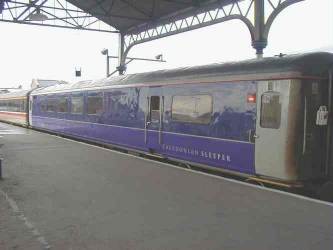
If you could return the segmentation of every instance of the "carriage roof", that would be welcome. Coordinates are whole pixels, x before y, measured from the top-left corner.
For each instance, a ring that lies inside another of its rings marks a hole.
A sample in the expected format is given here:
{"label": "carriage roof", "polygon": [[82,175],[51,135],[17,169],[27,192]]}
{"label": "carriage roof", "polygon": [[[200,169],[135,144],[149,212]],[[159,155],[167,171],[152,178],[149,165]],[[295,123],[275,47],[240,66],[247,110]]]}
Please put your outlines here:
{"label": "carriage roof", "polygon": [[22,91],[17,91],[13,92],[5,93],[0,94],[0,99],[9,99],[24,98],[26,97],[29,91],[27,90],[20,90]]}
{"label": "carriage roof", "polygon": [[[333,66],[333,54],[324,52],[291,55],[280,57],[269,57],[261,59],[254,59],[237,62],[218,63],[202,66],[186,67],[168,70],[162,70],[151,72],[133,74],[111,77],[93,81],[86,81],[75,83],[58,85],[34,90],[32,95],[56,92],[68,92],[76,90],[102,89],[106,88],[149,85],[154,85],[178,83],[205,82],[221,80],[221,78],[227,79],[234,79],[236,75],[239,79],[243,76],[242,80],[269,79],[269,77],[283,76],[287,77],[298,76],[322,76],[329,68]],[[252,75],[255,79],[245,77]],[[288,72],[290,74],[282,74]]]}

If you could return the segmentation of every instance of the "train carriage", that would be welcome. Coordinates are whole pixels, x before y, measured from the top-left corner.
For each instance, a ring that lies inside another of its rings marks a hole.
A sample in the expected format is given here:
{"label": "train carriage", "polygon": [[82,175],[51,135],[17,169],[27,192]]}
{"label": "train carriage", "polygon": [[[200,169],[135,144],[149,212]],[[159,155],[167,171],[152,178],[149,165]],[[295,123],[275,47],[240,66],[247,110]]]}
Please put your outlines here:
{"label": "train carriage", "polygon": [[28,125],[28,109],[27,96],[29,91],[23,90],[21,91],[16,92],[1,94],[0,97],[0,120],[3,121],[21,125]]}
{"label": "train carriage", "polygon": [[331,129],[328,125],[327,113],[330,108],[331,89],[328,74],[333,65],[333,55],[328,53],[314,53],[310,54],[252,60],[241,62],[219,64],[114,77],[93,82],[55,86],[35,91],[30,95],[33,103],[31,121],[33,127],[71,136],[154,154],[206,167],[211,167],[244,175],[255,176],[295,185],[304,181],[319,179],[327,176],[329,167],[329,142],[327,138]]}
{"label": "train carriage", "polygon": [[333,53],[310,53],[299,55],[293,55],[177,69],[113,77],[101,80],[59,85],[36,89],[28,93],[26,97],[29,102],[29,123],[31,127],[89,141],[111,145],[129,150],[152,154],[205,168],[211,168],[238,175],[257,181],[288,187],[299,187],[309,184],[326,183],[321,190],[326,199],[333,199],[332,122],[328,116],[332,111],[332,89]]}

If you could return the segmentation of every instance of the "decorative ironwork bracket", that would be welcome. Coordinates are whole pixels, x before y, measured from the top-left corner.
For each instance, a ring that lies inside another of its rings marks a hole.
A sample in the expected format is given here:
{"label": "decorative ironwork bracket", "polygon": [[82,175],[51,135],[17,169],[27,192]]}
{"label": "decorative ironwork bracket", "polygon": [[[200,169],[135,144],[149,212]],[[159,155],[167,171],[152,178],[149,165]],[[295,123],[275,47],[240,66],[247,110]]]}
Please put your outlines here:
{"label": "decorative ironwork bracket", "polygon": [[178,19],[171,19],[164,23],[155,25],[147,24],[145,28],[140,27],[141,32],[135,32],[135,29],[130,33],[124,35],[124,45],[122,45],[124,48],[120,61],[120,65],[124,64],[129,51],[134,46],[146,42],[200,28],[219,23],[225,22],[231,20],[240,20],[246,25],[250,33],[252,44],[259,58],[263,55],[263,50],[267,45],[268,36],[271,25],[280,12],[291,5],[305,0],[245,0],[243,1],[236,1],[226,6],[215,7],[214,9],[210,9],[192,16]]}

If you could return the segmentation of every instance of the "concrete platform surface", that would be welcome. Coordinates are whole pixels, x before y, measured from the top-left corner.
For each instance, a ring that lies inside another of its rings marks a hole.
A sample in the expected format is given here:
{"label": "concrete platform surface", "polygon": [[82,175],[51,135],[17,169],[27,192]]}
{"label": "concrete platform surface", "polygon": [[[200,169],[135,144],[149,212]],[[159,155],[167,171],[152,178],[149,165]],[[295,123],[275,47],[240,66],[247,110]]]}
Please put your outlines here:
{"label": "concrete platform surface", "polygon": [[318,202],[231,181],[171,167],[167,165],[133,157],[108,150],[5,124],[0,123],[0,153],[4,160],[4,180],[0,182],[0,249],[145,249],[254,249],[259,250],[276,249],[291,250],[322,249],[333,249],[333,204]]}

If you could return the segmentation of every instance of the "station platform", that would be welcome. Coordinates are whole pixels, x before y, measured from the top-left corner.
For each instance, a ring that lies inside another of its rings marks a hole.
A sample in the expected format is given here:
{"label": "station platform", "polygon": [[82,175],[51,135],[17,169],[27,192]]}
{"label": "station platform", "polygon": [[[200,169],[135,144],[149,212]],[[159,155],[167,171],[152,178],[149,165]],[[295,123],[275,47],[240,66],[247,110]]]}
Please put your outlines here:
{"label": "station platform", "polygon": [[153,161],[31,130],[0,123],[0,153],[3,160],[4,179],[0,183],[0,249],[166,249],[245,249],[249,250],[298,249],[333,249],[333,204],[301,197],[179,168]]}

